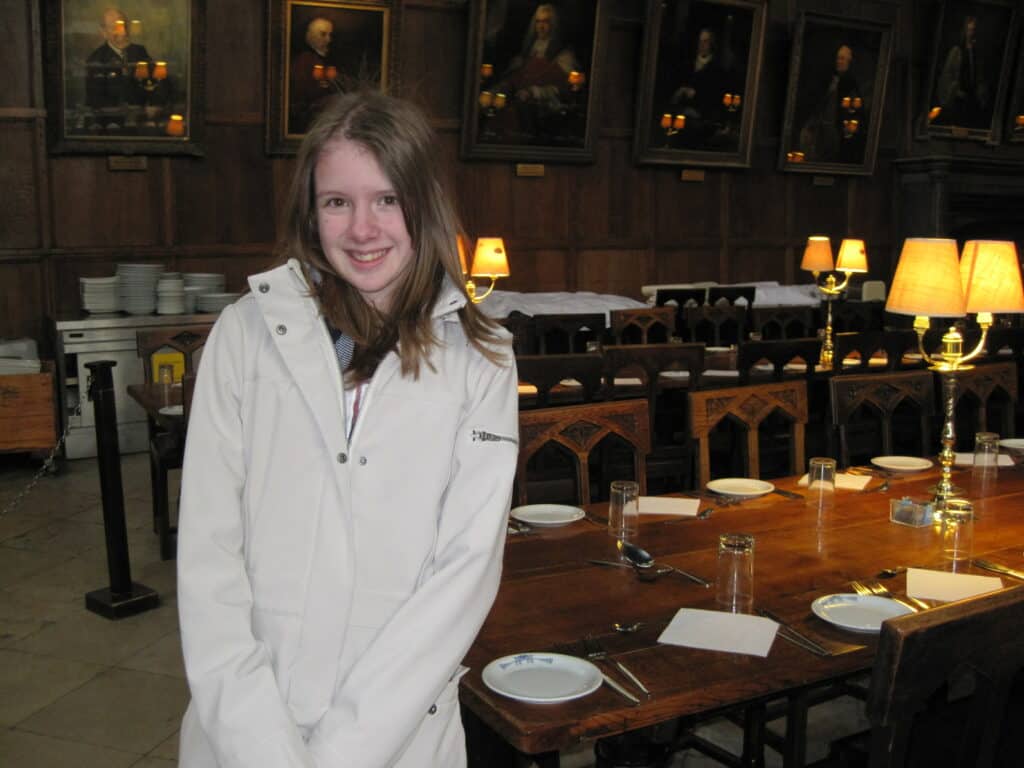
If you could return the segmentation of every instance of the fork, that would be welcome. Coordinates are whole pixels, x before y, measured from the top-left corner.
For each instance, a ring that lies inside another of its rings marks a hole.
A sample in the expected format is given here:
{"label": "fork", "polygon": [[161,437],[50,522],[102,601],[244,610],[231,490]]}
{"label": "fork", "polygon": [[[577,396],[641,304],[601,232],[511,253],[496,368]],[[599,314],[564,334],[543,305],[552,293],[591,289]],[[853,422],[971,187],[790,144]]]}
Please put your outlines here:
{"label": "fork", "polygon": [[[931,607],[919,601],[917,605],[895,595],[884,586],[877,582],[871,583],[863,583],[858,581],[854,581],[850,584],[858,594],[868,596],[877,596],[890,599],[908,608],[914,612],[921,610],[921,605],[925,608]],[[916,600],[916,598],[910,598],[909,599]]]}
{"label": "fork", "polygon": [[585,654],[588,660],[595,661],[600,661],[602,660],[610,662],[616,666],[622,674],[626,676],[638,689],[644,693],[646,697],[650,698],[652,694],[633,672],[628,669],[624,664],[617,660],[609,657],[607,652],[597,639],[588,634],[584,639]]}

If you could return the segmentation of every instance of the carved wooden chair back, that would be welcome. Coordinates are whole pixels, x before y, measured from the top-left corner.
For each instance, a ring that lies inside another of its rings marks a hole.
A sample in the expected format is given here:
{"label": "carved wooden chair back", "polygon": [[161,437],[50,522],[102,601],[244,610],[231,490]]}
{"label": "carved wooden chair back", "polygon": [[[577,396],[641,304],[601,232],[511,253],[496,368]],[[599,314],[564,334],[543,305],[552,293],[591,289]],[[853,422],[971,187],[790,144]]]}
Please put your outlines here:
{"label": "carved wooden chair back", "polygon": [[746,334],[748,308],[743,305],[709,305],[684,308],[685,333],[681,336],[689,341],[704,343],[709,346],[727,346],[740,343]]}
{"label": "carved wooden chair back", "polygon": [[1024,632],[1024,586],[1016,586],[883,622],[865,711],[872,725],[869,764],[872,768],[907,768],[911,766],[954,765],[964,768],[996,768],[1020,764],[1024,715],[1024,644],[1019,640]]}
{"label": "carved wooden chair back", "polygon": [[792,339],[740,342],[737,352],[737,366],[740,384],[747,384],[758,377],[758,367],[768,362],[771,366],[771,372],[763,372],[777,382],[789,377],[802,377],[809,380],[815,375],[815,371],[820,355],[821,341],[816,338],[804,338]]}
{"label": "carved wooden chair back", "polygon": [[743,298],[747,306],[751,306],[755,302],[756,286],[734,286],[720,285],[718,286],[708,286],[707,302],[712,305],[718,304],[720,299],[724,299],[731,304],[735,304],[738,299]]}
{"label": "carved wooden chair back", "polygon": [[704,365],[705,345],[697,343],[676,344],[661,344],[609,346],[604,348],[605,378],[609,399],[614,399],[620,387],[616,385],[616,378],[628,376],[632,373],[639,376],[645,389],[649,408],[651,431],[653,436],[657,410],[658,392],[668,378],[662,379],[662,373],[679,372],[679,376],[672,380],[676,387],[691,390],[699,388]]}
{"label": "carved wooden chair back", "polygon": [[912,405],[919,414],[918,425],[920,440],[920,455],[926,455],[932,451],[932,425],[935,420],[935,393],[932,372],[924,370],[918,371],[888,372],[835,376],[830,381],[831,421],[839,439],[839,462],[842,467],[850,466],[850,427],[855,415],[866,410],[878,416],[879,430],[872,421],[872,433],[881,435],[883,455],[893,454],[893,418],[896,411]]}
{"label": "carved wooden chair back", "polygon": [[[846,332],[862,332],[881,331],[883,326],[883,302],[875,301],[838,301],[833,303],[833,333]],[[819,321],[819,327],[825,327],[825,306],[820,307],[821,317]]]}
{"label": "carved wooden chair back", "polygon": [[647,401],[640,399],[633,399],[520,411],[519,417],[519,434],[520,444],[516,476],[516,496],[518,505],[526,504],[528,499],[527,466],[530,459],[549,443],[555,443],[568,451],[574,458],[579,504],[587,504],[591,501],[589,463],[590,453],[610,435],[618,436],[632,448],[634,478],[639,483],[641,495],[646,493],[646,477],[645,460],[651,449]]}
{"label": "carved wooden chair back", "polygon": [[603,342],[606,329],[606,322],[604,313],[586,313],[584,314],[553,314],[537,315],[533,317],[537,342],[536,354],[566,354],[587,352],[587,342]]}
{"label": "carved wooden chair back", "polygon": [[[919,346],[916,333],[912,330],[892,330],[884,331],[842,332],[834,335],[833,372],[841,375],[883,370],[888,371],[916,369],[924,367],[925,363],[918,353]],[[880,364],[872,358],[882,352],[885,358],[884,364]]]}
{"label": "carved wooden chair back", "polygon": [[698,487],[702,487],[710,478],[710,440],[712,430],[726,419],[731,419],[745,427],[747,474],[752,477],[760,477],[760,460],[758,446],[758,431],[761,424],[769,415],[778,412],[791,420],[789,451],[790,472],[794,473],[804,466],[804,437],[808,417],[807,388],[804,380],[789,381],[689,392],[689,419],[691,434],[698,444]]}
{"label": "carved wooden chair back", "polygon": [[184,373],[193,372],[197,369],[202,349],[213,325],[201,325],[175,326],[140,330],[136,332],[137,353],[142,360],[145,380],[154,382],[155,376],[152,367],[152,355],[165,351],[180,352],[184,359]]}
{"label": "carved wooden chair back", "polygon": [[751,310],[751,331],[760,334],[760,338],[764,340],[775,340],[805,338],[813,335],[815,323],[814,318],[814,308],[807,306],[753,306]]}
{"label": "carved wooden chair back", "polygon": [[641,344],[668,343],[671,336],[675,334],[676,315],[674,307],[650,307],[614,310],[610,310],[611,332],[615,344]]}
{"label": "carved wooden chair back", "polygon": [[[973,444],[973,433],[993,428],[1004,438],[1015,436],[1016,410],[1019,398],[1017,364],[1013,361],[978,365],[972,369],[957,372],[956,411],[961,418],[961,423],[971,425],[973,429],[957,431],[961,449],[969,449]],[[965,412],[963,403],[970,401],[976,405],[973,413]],[[997,415],[998,421],[991,417]]]}
{"label": "carved wooden chair back", "polygon": [[536,329],[533,317],[514,310],[506,317],[497,321],[513,335],[513,350],[515,355],[532,355],[537,354],[538,344],[536,336]]}
{"label": "carved wooden chair back", "polygon": [[[604,362],[602,354],[597,352],[581,354],[540,355],[517,356],[516,360],[519,382],[536,387],[537,393],[532,402],[525,400],[527,407],[546,407],[555,399],[561,404],[590,402],[599,396],[602,387]],[[562,381],[571,380],[574,384],[562,386]],[[520,408],[524,407],[524,399],[520,399]]]}

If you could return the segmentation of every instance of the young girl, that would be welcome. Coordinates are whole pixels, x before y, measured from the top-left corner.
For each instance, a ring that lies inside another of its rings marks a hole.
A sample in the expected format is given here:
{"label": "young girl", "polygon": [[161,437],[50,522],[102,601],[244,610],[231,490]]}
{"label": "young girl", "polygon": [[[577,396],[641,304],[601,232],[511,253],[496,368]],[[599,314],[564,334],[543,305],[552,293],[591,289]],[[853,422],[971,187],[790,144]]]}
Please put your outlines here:
{"label": "young girl", "polygon": [[457,696],[460,662],[487,614],[497,590],[517,451],[517,378],[508,335],[487,321],[466,298],[456,248],[457,223],[435,167],[435,139],[422,112],[409,104],[375,92],[341,95],[320,114],[301,146],[288,206],[284,249],[287,263],[250,278],[251,293],[223,311],[205,347],[190,418],[183,478],[178,564],[181,635],[192,700],[181,728],[180,763],[184,768],[257,768],[464,765],[465,749]]}

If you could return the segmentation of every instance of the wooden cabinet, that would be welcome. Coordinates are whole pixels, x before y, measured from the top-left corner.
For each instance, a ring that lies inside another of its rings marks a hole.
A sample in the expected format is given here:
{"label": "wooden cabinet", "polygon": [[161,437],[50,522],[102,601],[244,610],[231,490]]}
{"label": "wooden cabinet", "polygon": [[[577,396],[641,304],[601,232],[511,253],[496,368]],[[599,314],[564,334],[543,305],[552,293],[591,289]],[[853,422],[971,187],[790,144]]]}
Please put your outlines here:
{"label": "wooden cabinet", "polygon": [[7,452],[25,451],[30,452],[51,450],[57,441],[56,428],[55,386],[52,362],[46,361],[42,372],[35,374],[0,375],[0,451]]}

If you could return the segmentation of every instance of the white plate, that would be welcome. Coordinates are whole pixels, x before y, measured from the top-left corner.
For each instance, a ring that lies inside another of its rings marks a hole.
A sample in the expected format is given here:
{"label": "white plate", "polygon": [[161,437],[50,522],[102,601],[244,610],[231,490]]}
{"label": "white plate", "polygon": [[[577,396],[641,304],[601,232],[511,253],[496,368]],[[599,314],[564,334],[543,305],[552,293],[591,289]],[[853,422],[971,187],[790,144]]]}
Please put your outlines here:
{"label": "white plate", "polygon": [[873,595],[862,595],[845,593],[822,596],[816,599],[811,606],[813,612],[820,618],[836,626],[857,632],[878,633],[884,620],[912,612],[910,608],[890,598]]}
{"label": "white plate", "polygon": [[921,471],[929,468],[933,465],[930,460],[918,457],[908,456],[878,456],[870,459],[870,462],[874,465],[884,469],[902,472],[912,472]]}
{"label": "white plate", "polygon": [[534,504],[517,507],[511,510],[510,515],[514,519],[531,525],[542,526],[559,526],[568,524],[584,518],[585,514],[583,510],[577,507],[557,504]]}
{"label": "white plate", "polygon": [[772,492],[775,487],[772,483],[760,480],[747,478],[721,478],[708,482],[706,487],[713,492],[732,496],[753,497],[760,496]]}
{"label": "white plate", "polygon": [[1024,439],[1003,439],[999,441],[999,445],[1011,452],[1024,452]]}
{"label": "white plate", "polygon": [[601,686],[603,679],[600,671],[593,663],[577,657],[553,653],[525,653],[499,658],[489,663],[482,672],[483,682],[492,690],[502,695],[523,701],[537,703],[550,703],[566,701],[590,694]]}
{"label": "white plate", "polygon": [[183,416],[183,405],[180,404],[176,405],[164,406],[159,409],[159,413],[164,415],[179,416]]}

